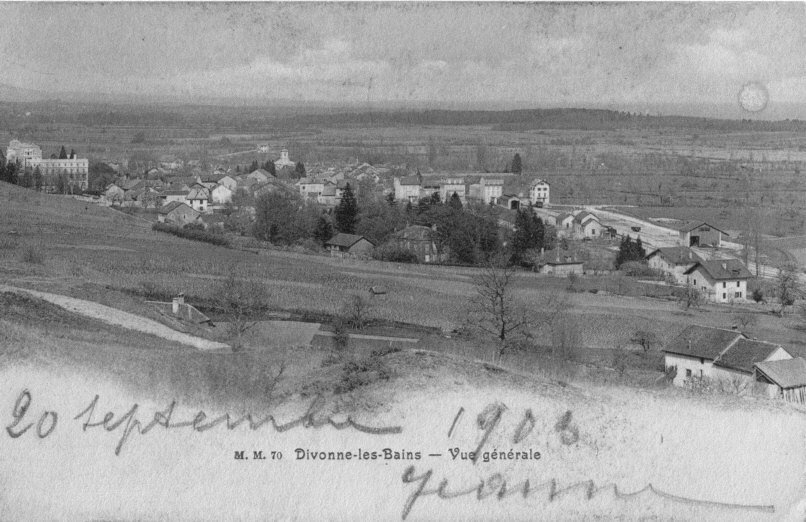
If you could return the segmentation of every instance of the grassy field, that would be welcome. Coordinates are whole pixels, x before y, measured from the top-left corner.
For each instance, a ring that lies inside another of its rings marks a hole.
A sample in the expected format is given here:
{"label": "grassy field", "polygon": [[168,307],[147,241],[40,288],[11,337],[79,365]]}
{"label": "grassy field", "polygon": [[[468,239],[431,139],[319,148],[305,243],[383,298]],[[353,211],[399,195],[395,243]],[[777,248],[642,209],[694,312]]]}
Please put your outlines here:
{"label": "grassy field", "polygon": [[[337,315],[353,293],[367,297],[373,319],[386,324],[405,323],[449,331],[464,327],[468,299],[474,294],[475,268],[404,265],[374,261],[344,260],[265,248],[258,254],[198,243],[151,231],[148,223],[110,209],[86,205],[66,197],[41,195],[3,184],[0,188],[0,273],[7,284],[59,293],[98,302],[159,320],[163,319],[145,300],[164,299],[181,292],[195,305],[214,314],[212,307],[218,288],[230,274],[259,281],[267,290],[269,312],[290,312],[325,323]],[[668,296],[668,289],[615,276],[583,277],[575,285],[576,292],[568,292],[568,280],[526,272],[516,274],[514,296],[531,312],[536,349],[550,344],[547,324],[542,320],[547,300],[556,295],[568,296],[574,321],[580,362],[602,363],[603,355],[594,351],[638,350],[632,339],[639,330],[655,331],[660,346],[691,323],[730,328],[736,311],[746,311],[758,318],[751,334],[797,348],[803,346],[802,336],[792,320],[773,317],[764,305],[747,304],[737,308],[710,306],[696,312],[683,312]],[[466,350],[431,332],[422,339],[422,347],[451,351]],[[471,352],[477,355],[488,353],[489,340],[476,335]],[[368,287],[375,285],[385,286],[388,294],[370,297]],[[189,333],[219,339],[221,334],[198,328]],[[657,360],[636,363],[636,367],[658,368]],[[527,364],[520,355],[513,365]]]}

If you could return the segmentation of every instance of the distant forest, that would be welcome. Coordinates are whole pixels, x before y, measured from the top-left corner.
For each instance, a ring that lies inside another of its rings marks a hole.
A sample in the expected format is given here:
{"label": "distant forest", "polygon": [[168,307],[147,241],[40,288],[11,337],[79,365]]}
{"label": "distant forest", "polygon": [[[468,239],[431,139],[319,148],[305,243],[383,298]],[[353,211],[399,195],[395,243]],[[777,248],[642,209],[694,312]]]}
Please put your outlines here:
{"label": "distant forest", "polygon": [[54,102],[0,104],[0,124],[11,126],[25,125],[70,124],[89,126],[130,126],[202,128],[221,128],[245,130],[260,130],[269,127],[291,130],[307,128],[352,126],[373,127],[406,126],[488,126],[497,131],[560,130],[584,130],[675,129],[689,131],[747,132],[806,131],[806,121],[800,120],[766,121],[762,120],[732,120],[679,116],[643,115],[627,112],[598,109],[544,109],[499,111],[443,110],[349,111],[344,109],[240,107],[197,105],[172,105],[157,108],[153,105],[135,106],[113,105],[103,106]]}

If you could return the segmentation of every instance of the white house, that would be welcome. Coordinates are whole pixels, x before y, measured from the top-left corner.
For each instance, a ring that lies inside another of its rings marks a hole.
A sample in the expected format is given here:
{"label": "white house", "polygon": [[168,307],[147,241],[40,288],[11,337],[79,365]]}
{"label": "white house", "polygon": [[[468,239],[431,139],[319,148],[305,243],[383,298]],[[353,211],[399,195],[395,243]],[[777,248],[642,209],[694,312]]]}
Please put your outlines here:
{"label": "white house", "polygon": [[224,185],[218,184],[210,191],[210,199],[213,204],[217,204],[222,205],[231,201],[232,199],[233,191]]}
{"label": "white house", "polygon": [[503,180],[499,179],[486,179],[482,176],[478,183],[470,185],[469,190],[469,197],[479,200],[485,203],[493,202],[503,194]]}
{"label": "white house", "polygon": [[196,184],[191,188],[186,198],[186,203],[190,205],[195,210],[202,212],[206,212],[209,206],[210,194],[208,190],[204,186]]}
{"label": "white house", "polygon": [[699,290],[708,299],[714,302],[722,303],[730,302],[734,300],[745,300],[747,296],[747,280],[753,277],[747,268],[738,259],[724,259],[720,260],[699,261],[685,271],[686,283]]}
{"label": "white house", "polygon": [[602,226],[597,217],[593,214],[587,211],[583,211],[574,216],[573,220],[574,234],[579,237],[584,238],[588,237],[593,238],[601,236]]}
{"label": "white house", "polygon": [[663,350],[666,369],[676,368],[676,373],[673,383],[679,387],[693,379],[707,379],[749,384],[755,380],[757,363],[791,359],[792,355],[779,345],[762,341],[748,339],[745,335],[738,331],[693,325],[688,327]]}
{"label": "white house", "polygon": [[654,250],[646,256],[647,263],[649,267],[667,274],[673,277],[677,283],[686,284],[687,280],[686,271],[696,263],[703,260],[689,247],[665,247]]}
{"label": "white house", "polygon": [[440,182],[439,189],[440,197],[441,201],[446,202],[450,200],[454,193],[456,193],[463,203],[466,199],[466,185],[464,179],[460,178],[446,178]]}
{"label": "white house", "polygon": [[541,179],[537,179],[530,185],[530,199],[533,205],[537,207],[542,207],[550,205],[550,187],[549,183]]}
{"label": "white house", "polygon": [[676,371],[673,383],[678,386],[683,386],[686,380],[694,378],[711,378],[714,361],[722,354],[741,339],[746,339],[745,335],[738,331],[692,325],[687,328],[663,349],[665,366],[667,370],[675,367]]}
{"label": "white house", "polygon": [[407,201],[415,204],[421,197],[421,179],[417,176],[407,176],[409,177],[399,178],[395,177],[393,181],[395,199],[399,201]]}
{"label": "white house", "polygon": [[18,162],[24,167],[33,167],[32,161],[38,160],[42,160],[42,152],[40,147],[32,143],[25,143],[18,140],[11,140],[5,154],[7,163]]}

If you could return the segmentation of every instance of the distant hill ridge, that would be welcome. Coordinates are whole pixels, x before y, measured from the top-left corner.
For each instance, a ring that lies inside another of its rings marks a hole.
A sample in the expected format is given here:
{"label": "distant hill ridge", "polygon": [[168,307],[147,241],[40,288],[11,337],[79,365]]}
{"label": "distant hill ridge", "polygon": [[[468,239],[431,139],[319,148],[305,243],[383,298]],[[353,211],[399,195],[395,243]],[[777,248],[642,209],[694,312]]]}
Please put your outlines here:
{"label": "distant hill ridge", "polygon": [[490,126],[497,131],[558,130],[660,130],[746,132],[806,131],[806,120],[790,120],[726,119],[665,115],[650,115],[605,109],[565,108],[500,110],[411,110],[364,110],[344,107],[248,106],[228,106],[220,105],[133,103],[129,104],[72,102],[61,100],[51,100],[3,102],[6,85],[0,83],[0,113],[30,113],[25,119],[26,124],[45,123],[65,123],[87,125],[148,126],[210,128],[223,127],[247,130],[270,127],[292,129],[321,126]]}

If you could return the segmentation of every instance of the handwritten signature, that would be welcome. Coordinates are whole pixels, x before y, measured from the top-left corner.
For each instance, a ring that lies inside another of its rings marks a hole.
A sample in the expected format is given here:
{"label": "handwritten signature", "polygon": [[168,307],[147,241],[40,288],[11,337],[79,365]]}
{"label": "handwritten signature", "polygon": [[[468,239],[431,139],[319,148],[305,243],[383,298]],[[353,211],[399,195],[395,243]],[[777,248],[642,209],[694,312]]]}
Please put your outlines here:
{"label": "handwritten signature", "polygon": [[[350,428],[360,432],[375,435],[397,434],[402,432],[402,426],[377,427],[369,426],[356,422],[348,415],[344,421],[337,421],[331,416],[320,416],[326,400],[321,396],[315,396],[304,414],[297,418],[284,423],[279,422],[272,414],[257,418],[250,413],[235,418],[228,413],[211,418],[201,409],[190,419],[176,421],[172,418],[178,401],[172,401],[165,409],[152,413],[151,420],[144,424],[139,420],[140,405],[135,403],[122,415],[108,410],[103,415],[96,413],[100,399],[96,394],[87,407],[72,419],[78,421],[83,420],[82,431],[100,427],[108,432],[120,431],[120,436],[114,453],[118,457],[130,437],[135,432],[144,436],[158,426],[167,429],[189,428],[197,432],[205,432],[223,424],[228,430],[232,430],[244,424],[253,432],[269,424],[276,433],[282,433],[295,428],[317,429],[328,425],[338,430]],[[11,438],[18,438],[27,432],[34,426],[34,422],[24,423],[32,402],[31,392],[26,389],[21,392],[16,401],[12,411],[13,421],[5,428]],[[56,411],[44,411],[36,424],[35,432],[39,438],[44,439],[53,433],[57,426],[59,417]]]}
{"label": "handwritten signature", "polygon": [[598,487],[593,480],[584,480],[560,489],[557,480],[553,478],[538,484],[533,484],[527,479],[518,484],[510,486],[504,476],[498,473],[493,474],[476,484],[459,489],[450,489],[448,479],[443,478],[437,487],[427,488],[433,477],[433,469],[417,475],[415,466],[410,465],[402,475],[403,484],[414,484],[414,490],[405,501],[402,513],[402,520],[406,519],[419,498],[436,495],[440,500],[449,500],[474,495],[478,502],[493,496],[500,501],[519,493],[524,500],[541,491],[546,492],[546,501],[551,502],[565,495],[580,491],[584,492],[585,499],[589,501],[602,492],[611,490],[616,499],[627,499],[636,497],[646,492],[656,497],[693,506],[699,506],[773,513],[774,505],[748,505],[696,499],[667,493],[649,484],[639,490],[631,492],[621,492],[616,484],[611,483]]}

